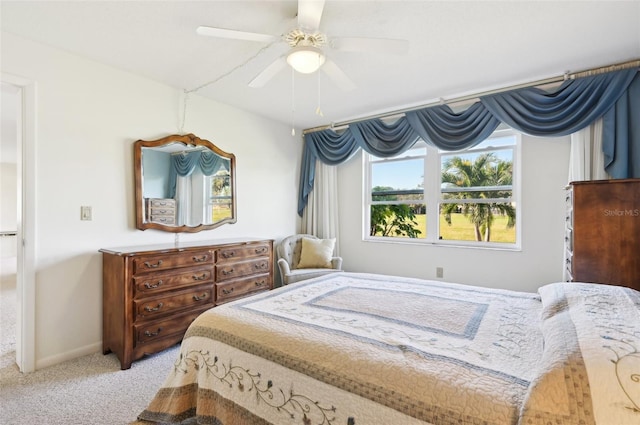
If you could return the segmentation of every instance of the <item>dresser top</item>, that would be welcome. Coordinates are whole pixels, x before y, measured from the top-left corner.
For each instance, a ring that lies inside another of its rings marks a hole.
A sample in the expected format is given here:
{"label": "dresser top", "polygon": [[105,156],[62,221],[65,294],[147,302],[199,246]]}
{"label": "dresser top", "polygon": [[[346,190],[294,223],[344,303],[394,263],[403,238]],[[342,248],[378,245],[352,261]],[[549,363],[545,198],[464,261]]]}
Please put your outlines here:
{"label": "dresser top", "polygon": [[248,244],[258,242],[272,241],[271,239],[249,238],[231,238],[229,239],[222,239],[184,242],[180,242],[176,245],[175,243],[155,244],[136,246],[132,246],[108,248],[102,248],[98,252],[121,256],[129,256],[147,253],[164,253],[179,252],[189,250],[230,245],[235,245]]}

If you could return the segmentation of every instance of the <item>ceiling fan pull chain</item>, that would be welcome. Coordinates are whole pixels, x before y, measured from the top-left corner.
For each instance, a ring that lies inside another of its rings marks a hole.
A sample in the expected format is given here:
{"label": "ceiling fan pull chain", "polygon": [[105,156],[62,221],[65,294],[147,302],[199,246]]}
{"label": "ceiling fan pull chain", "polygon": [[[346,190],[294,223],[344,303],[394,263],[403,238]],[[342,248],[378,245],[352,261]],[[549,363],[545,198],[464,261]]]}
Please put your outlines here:
{"label": "ceiling fan pull chain", "polygon": [[187,90],[183,90],[183,100],[182,111],[182,115],[181,120],[179,116],[179,119],[180,123],[179,127],[178,134],[184,134],[184,127],[186,119],[187,107],[187,105],[189,93]]}

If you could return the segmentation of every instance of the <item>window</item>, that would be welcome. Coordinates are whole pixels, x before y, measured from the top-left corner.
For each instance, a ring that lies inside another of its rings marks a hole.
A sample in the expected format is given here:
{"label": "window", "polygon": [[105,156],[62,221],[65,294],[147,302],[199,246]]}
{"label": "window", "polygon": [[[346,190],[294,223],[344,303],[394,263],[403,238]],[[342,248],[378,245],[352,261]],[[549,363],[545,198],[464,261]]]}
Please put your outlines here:
{"label": "window", "polygon": [[421,243],[515,248],[519,247],[518,228],[519,207],[518,196],[518,161],[519,135],[511,130],[498,130],[482,143],[464,151],[441,151],[420,141],[403,154],[390,158],[379,158],[365,153],[365,238],[369,240],[382,240]]}
{"label": "window", "polygon": [[207,210],[211,212],[211,222],[215,223],[227,218],[231,218],[232,216],[231,206],[232,198],[231,194],[230,175],[227,170],[220,170],[215,174],[207,178],[209,190],[207,201]]}

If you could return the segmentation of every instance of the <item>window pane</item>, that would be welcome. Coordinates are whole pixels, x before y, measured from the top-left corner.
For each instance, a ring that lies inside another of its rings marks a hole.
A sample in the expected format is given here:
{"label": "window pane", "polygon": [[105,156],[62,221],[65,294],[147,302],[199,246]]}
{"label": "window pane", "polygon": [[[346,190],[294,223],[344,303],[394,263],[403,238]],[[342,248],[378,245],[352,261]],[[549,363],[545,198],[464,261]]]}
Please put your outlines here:
{"label": "window pane", "polygon": [[212,218],[214,223],[223,219],[227,218],[231,218],[232,214],[231,213],[231,199],[230,197],[227,199],[215,199],[212,206]]}
{"label": "window pane", "polygon": [[426,238],[426,205],[422,204],[379,204],[370,206],[370,236],[394,237],[407,238]]}
{"label": "window pane", "polygon": [[231,196],[230,175],[225,171],[221,171],[211,177],[211,184],[210,201],[212,216],[212,222],[217,222],[226,218],[230,218],[232,216],[231,211]]}
{"label": "window pane", "polygon": [[514,224],[516,219],[516,203],[468,203],[464,204],[454,203],[441,203],[440,208],[439,236],[442,240],[465,241],[476,241],[506,243],[516,243],[516,232]]}
{"label": "window pane", "polygon": [[372,200],[376,201],[387,200],[402,200],[406,199],[419,200],[423,199],[423,190],[424,158],[413,159],[400,161],[372,162]]}

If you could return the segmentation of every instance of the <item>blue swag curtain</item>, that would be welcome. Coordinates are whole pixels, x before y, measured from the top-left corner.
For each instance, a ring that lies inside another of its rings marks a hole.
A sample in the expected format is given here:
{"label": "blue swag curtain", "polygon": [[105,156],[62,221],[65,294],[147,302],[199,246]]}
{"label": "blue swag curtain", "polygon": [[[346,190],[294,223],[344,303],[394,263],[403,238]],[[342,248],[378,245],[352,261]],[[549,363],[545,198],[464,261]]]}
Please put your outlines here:
{"label": "blue swag curtain", "polygon": [[179,176],[184,177],[192,174],[196,167],[200,168],[205,176],[210,176],[214,174],[222,168],[229,170],[229,161],[210,151],[206,150],[191,151],[186,154],[175,154],[171,156],[171,164],[169,174],[169,197],[174,198],[176,193],[177,177]]}
{"label": "blue swag curtain", "polygon": [[317,160],[330,165],[336,165],[344,162],[360,149],[379,157],[390,157],[406,151],[419,139],[442,150],[460,150],[474,146],[486,139],[502,123],[530,135],[552,137],[568,135],[589,125],[598,118],[603,117],[603,150],[605,154],[605,169],[614,178],[640,177],[640,76],[637,67],[588,77],[567,80],[552,92],[532,87],[485,96],[461,113],[455,113],[448,105],[438,105],[408,112],[392,124],[375,119],[350,124],[346,130],[339,134],[331,129],[305,134],[299,186],[298,213],[301,217],[314,184],[315,164]]}

